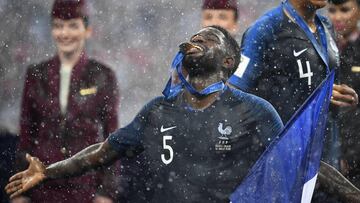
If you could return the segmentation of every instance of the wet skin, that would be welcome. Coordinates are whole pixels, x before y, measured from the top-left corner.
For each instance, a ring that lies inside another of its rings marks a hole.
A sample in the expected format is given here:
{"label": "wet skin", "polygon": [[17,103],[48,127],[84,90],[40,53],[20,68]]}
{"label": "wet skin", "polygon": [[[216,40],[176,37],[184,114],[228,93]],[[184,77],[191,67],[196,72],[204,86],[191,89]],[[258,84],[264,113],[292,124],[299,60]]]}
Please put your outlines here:
{"label": "wet skin", "polygon": [[85,26],[82,18],[78,18],[66,20],[55,18],[52,22],[52,29],[51,33],[57,48],[58,54],[67,56],[68,55],[72,55],[81,52],[84,48],[85,42],[91,35],[91,29]]}
{"label": "wet skin", "polygon": [[[90,170],[107,166],[112,164],[123,155],[112,149],[107,140],[103,142],[89,146],[73,156],[65,160],[57,162],[46,167],[38,158],[26,155],[26,158],[29,163],[29,166],[27,170],[20,172],[11,177],[8,184],[5,188],[6,192],[13,198],[23,193],[47,180],[54,179],[78,176]],[[205,28],[191,38],[188,48],[181,50],[186,52],[186,57],[188,68],[192,75],[197,75],[190,78],[198,88],[209,83],[216,82],[217,79],[222,77],[222,68],[217,68],[213,65],[208,67],[203,65],[209,64],[206,61],[207,57],[224,56],[225,40],[224,42],[225,37],[220,31],[214,28]],[[200,98],[187,99],[189,104],[194,102],[194,107],[202,108],[212,103],[216,98],[217,94],[213,94]],[[208,59],[219,63],[223,61],[222,67],[228,68],[233,66],[231,57],[216,59]],[[195,49],[192,47],[201,47]]]}
{"label": "wet skin", "polygon": [[[124,155],[114,151],[106,139],[104,142],[92,145],[84,149],[68,159],[52,164],[47,167],[38,159],[29,155],[26,157],[30,165],[27,170],[18,173],[11,177],[8,184],[5,189],[11,198],[15,197],[25,192],[46,180],[77,176],[83,174],[87,171],[107,166],[115,162],[120,157]],[[208,27],[203,29],[192,37],[188,43],[180,45],[180,51],[185,52],[184,65],[189,73],[189,79],[191,84],[198,89],[202,89],[210,84],[217,82],[221,79],[227,79],[227,75],[224,71],[234,68],[234,58],[225,53],[228,47],[225,36],[217,29]],[[352,198],[359,196],[360,191],[355,187],[333,168],[322,164],[319,177],[325,179],[324,181],[330,183],[329,188],[340,194],[344,199],[353,200]],[[185,91],[185,101],[194,108],[198,109],[202,109],[206,108],[214,102],[219,95],[216,93],[199,98]],[[210,64],[209,60],[218,65]]]}
{"label": "wet skin", "polygon": [[[201,30],[198,33],[191,37],[190,42],[187,42],[180,45],[180,51],[184,53],[185,55],[183,62],[184,69],[189,73],[190,78],[203,76],[208,77],[214,74],[220,75],[218,74],[225,68],[232,68],[227,65],[223,63],[223,59],[227,56],[226,51],[228,48],[224,34],[220,31],[214,28],[209,27]],[[213,82],[220,81],[218,80]]]}

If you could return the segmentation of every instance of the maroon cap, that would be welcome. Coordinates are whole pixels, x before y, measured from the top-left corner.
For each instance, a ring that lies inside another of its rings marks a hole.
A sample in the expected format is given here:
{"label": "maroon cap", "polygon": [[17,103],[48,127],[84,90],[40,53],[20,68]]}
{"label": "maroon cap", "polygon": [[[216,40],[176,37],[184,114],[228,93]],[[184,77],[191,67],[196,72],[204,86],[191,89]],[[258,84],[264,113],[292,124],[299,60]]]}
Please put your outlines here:
{"label": "maroon cap", "polygon": [[52,10],[52,18],[59,18],[65,20],[76,18],[79,18],[88,17],[88,14],[86,6],[85,0],[55,0]]}
{"label": "maroon cap", "polygon": [[238,9],[236,0],[204,0],[203,4],[202,9],[231,9],[236,11],[237,13],[237,9]]}

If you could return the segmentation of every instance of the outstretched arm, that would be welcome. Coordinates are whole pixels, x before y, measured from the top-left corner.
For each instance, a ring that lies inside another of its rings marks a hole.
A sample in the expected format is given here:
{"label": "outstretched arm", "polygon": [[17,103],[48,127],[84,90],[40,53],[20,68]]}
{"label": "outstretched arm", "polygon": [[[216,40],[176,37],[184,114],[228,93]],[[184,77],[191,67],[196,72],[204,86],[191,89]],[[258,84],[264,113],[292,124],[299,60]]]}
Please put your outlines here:
{"label": "outstretched arm", "polygon": [[323,185],[329,192],[337,194],[340,197],[347,202],[360,202],[360,190],[356,187],[348,180],[338,171],[335,168],[324,162],[321,162],[318,178],[321,185]]}
{"label": "outstretched arm", "polygon": [[44,165],[38,158],[29,156],[27,153],[26,158],[29,163],[29,166],[27,170],[20,172],[16,174],[10,178],[9,183],[5,188],[6,192],[10,195],[10,199],[27,191],[37,185],[46,180],[53,179],[71,177],[80,175],[91,169],[95,169],[105,165],[109,165],[115,161],[119,155],[116,151],[111,148],[107,140],[105,142],[92,145],[86,148],[68,159],[52,164],[46,168]]}
{"label": "outstretched arm", "polygon": [[111,148],[107,141],[103,141],[105,142],[95,144],[88,147],[71,157],[65,160],[49,165],[46,169],[45,173],[46,179],[55,179],[60,178],[77,176],[82,174],[92,169],[96,169],[105,165],[109,165],[113,163],[117,158],[119,156],[118,153]]}

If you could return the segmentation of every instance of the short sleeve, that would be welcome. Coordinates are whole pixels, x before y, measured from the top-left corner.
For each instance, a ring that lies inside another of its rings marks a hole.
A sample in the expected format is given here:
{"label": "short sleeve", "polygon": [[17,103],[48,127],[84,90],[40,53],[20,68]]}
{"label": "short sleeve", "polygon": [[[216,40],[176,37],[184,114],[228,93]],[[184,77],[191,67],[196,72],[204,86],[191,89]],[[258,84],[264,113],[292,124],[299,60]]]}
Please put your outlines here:
{"label": "short sleeve", "polygon": [[272,105],[268,102],[260,98],[257,98],[258,102],[257,103],[254,107],[254,118],[256,118],[256,124],[257,122],[256,129],[259,140],[266,146],[270,146],[269,145],[279,134],[282,130],[284,126],[281,119],[279,115]]}
{"label": "short sleeve", "polygon": [[281,8],[276,9],[272,10],[258,20],[247,30],[243,36],[241,43],[241,59],[240,63],[238,67],[234,73],[229,79],[229,83],[237,88],[247,92],[252,90],[256,87],[258,79],[266,68],[267,66],[267,59],[269,48],[268,50],[269,42],[274,39],[275,34],[279,28],[280,22],[283,16]]}
{"label": "short sleeve", "polygon": [[[264,52],[266,44],[265,43],[258,34],[253,33],[252,28],[244,34],[241,45],[241,58],[240,63],[237,69],[232,77],[230,77],[229,82],[236,87],[242,90],[247,91],[253,88],[256,84],[257,79],[260,75],[261,71],[261,68],[263,68],[264,58],[265,55]],[[238,78],[236,81],[235,77]]]}
{"label": "short sleeve", "polygon": [[149,113],[153,107],[156,100],[153,100],[144,106],[140,112],[136,116],[131,123],[124,127],[119,129],[113,133],[109,136],[108,141],[111,147],[115,150],[122,156],[132,157],[142,152],[143,150],[142,142],[144,135],[144,130],[149,123],[148,116]]}

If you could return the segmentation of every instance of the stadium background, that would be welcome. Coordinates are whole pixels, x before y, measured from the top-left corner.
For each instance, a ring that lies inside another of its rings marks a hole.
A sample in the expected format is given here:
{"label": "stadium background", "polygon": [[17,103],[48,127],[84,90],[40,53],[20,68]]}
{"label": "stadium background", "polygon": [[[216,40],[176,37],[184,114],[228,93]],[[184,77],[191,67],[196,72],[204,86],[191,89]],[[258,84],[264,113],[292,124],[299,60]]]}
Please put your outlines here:
{"label": "stadium background", "polygon": [[[109,0],[103,1],[89,0],[88,4],[90,12],[90,23],[93,28],[93,35],[87,45],[88,54],[110,66],[116,72],[121,92],[120,117],[121,126],[127,124],[147,101],[156,96],[160,95],[163,87],[168,78],[168,69],[173,56],[177,51],[177,45],[186,39],[200,28],[201,0],[133,0],[129,1],[119,0]],[[55,47],[51,37],[51,28],[49,14],[53,1],[49,0],[0,0],[0,117],[0,130],[7,130],[13,133],[18,133],[19,113],[20,105],[26,67],[30,64],[37,63],[50,57],[55,53]],[[279,4],[280,0],[239,0],[239,15],[240,31],[236,37],[239,42],[244,31],[253,21],[267,10]]]}

